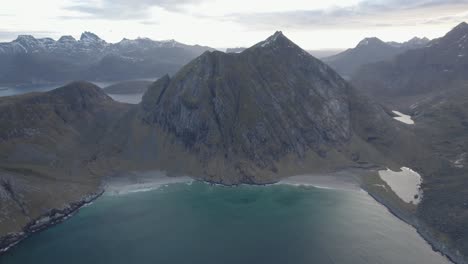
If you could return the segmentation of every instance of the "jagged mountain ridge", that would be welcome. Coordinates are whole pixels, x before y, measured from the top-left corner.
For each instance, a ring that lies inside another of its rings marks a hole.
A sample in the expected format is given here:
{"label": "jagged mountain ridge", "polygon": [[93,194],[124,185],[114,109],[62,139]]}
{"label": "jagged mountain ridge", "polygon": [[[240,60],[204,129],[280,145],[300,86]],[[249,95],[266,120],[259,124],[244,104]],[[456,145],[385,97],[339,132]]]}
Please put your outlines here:
{"label": "jagged mountain ridge", "polygon": [[0,54],[15,54],[22,53],[53,52],[66,49],[69,52],[82,52],[87,46],[89,52],[93,52],[92,48],[110,49],[105,52],[116,51],[121,48],[146,49],[153,47],[168,48],[178,47],[182,48],[193,47],[197,47],[206,49],[210,49],[210,48],[197,45],[192,46],[180,43],[174,40],[155,41],[148,38],[139,38],[132,40],[124,38],[120,42],[114,43],[108,43],[92,32],[83,32],[79,40],[77,40],[71,36],[62,36],[56,41],[51,38],[36,38],[31,35],[19,35],[16,39],[11,42],[0,43]]}
{"label": "jagged mountain ridge", "polygon": [[416,48],[420,48],[425,46],[429,44],[430,41],[431,40],[426,37],[421,38],[417,37],[415,37],[405,42],[400,43],[398,42],[391,41],[389,42],[385,42],[388,44],[397,47]]}
{"label": "jagged mountain ridge", "polygon": [[370,38],[366,38],[359,42],[356,47],[329,57],[323,58],[323,61],[329,64],[334,69],[343,76],[347,78],[351,76],[361,67],[367,64],[390,59],[397,55],[402,53],[408,50],[423,47],[427,45],[429,41],[426,37],[421,39],[416,37],[406,42],[401,43],[395,42],[385,42],[375,37]]}
{"label": "jagged mountain ridge", "polygon": [[453,86],[453,83],[467,79],[468,66],[468,24],[463,22],[449,32],[443,37],[432,41],[424,48],[409,50],[389,61],[366,65],[352,77],[354,85],[377,97],[387,97],[391,102],[393,97],[396,102],[401,96],[416,96],[427,95],[433,92]]}
{"label": "jagged mountain ridge", "polygon": [[46,82],[61,82],[79,79],[96,80],[121,80],[150,77],[152,78],[161,76],[167,73],[174,73],[185,64],[205,51],[214,49],[197,45],[186,45],[173,40],[163,41],[156,41],[146,38],[140,38],[133,40],[124,39],[117,43],[107,43],[91,32],[84,32],[78,41],[70,36],[64,36],[56,41],[50,38],[37,39],[28,35],[22,35],[12,42],[6,43],[0,43],[0,83],[7,84],[22,84]]}

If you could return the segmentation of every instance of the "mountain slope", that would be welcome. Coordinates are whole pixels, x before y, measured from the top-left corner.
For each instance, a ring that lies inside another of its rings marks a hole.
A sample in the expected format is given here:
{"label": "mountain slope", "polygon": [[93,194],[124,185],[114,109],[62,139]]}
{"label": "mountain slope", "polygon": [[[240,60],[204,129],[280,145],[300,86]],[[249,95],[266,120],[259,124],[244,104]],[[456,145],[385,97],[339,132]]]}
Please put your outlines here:
{"label": "mountain slope", "polygon": [[414,38],[404,43],[390,42],[384,42],[378,38],[372,37],[374,38],[364,38],[356,47],[329,57],[323,58],[323,61],[329,64],[334,69],[343,76],[347,78],[351,76],[362,66],[367,64],[390,59],[397,55],[402,53],[407,50],[422,47],[427,45],[427,39]]}
{"label": "mountain slope", "polygon": [[468,65],[468,24],[462,23],[441,38],[431,41],[427,47],[407,51],[390,61],[367,65],[353,76],[353,82],[358,87],[373,95],[382,97],[395,98],[393,101],[399,100],[401,96],[415,96],[416,98],[412,103],[417,102],[419,96],[450,87],[453,82],[467,79]]}
{"label": "mountain slope", "polygon": [[[61,209],[68,208],[71,203],[79,201],[85,196],[97,191],[100,184],[100,178],[96,174],[99,170],[95,169],[91,170],[88,166],[94,160],[93,156],[99,150],[102,137],[106,135],[111,124],[127,109],[126,105],[116,103],[98,87],[90,83],[76,82],[61,88],[45,93],[32,93],[19,96],[5,97],[0,98],[0,227],[0,237],[7,233],[20,230],[28,223],[49,212],[52,208]],[[0,238],[0,246],[4,246],[2,242]]]}
{"label": "mountain slope", "polygon": [[447,165],[437,173],[425,175],[425,201],[418,211],[419,216],[435,229],[444,233],[450,242],[466,256],[468,249],[468,208],[467,203],[468,191],[466,187],[468,182],[468,82],[458,82],[454,87],[446,91],[442,91],[420,102],[411,112],[415,121],[415,129],[418,135],[426,140],[431,147],[431,151],[441,159],[448,161]]}

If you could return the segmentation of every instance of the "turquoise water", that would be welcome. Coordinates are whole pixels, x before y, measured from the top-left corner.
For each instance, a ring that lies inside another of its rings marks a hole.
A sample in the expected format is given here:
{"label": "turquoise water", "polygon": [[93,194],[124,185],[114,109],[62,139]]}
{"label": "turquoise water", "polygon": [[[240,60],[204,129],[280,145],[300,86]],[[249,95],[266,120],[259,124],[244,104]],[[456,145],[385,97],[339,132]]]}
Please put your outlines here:
{"label": "turquoise water", "polygon": [[392,216],[384,207],[377,203],[364,192],[331,190],[283,185],[226,187],[196,182],[191,184],[181,183],[169,185],[152,191],[118,195],[105,195],[89,206],[82,209],[77,215],[63,223],[31,237],[0,258],[1,264],[54,263],[185,263],[189,264],[232,263],[414,263],[449,263],[446,259],[434,252],[417,234],[414,229]]}

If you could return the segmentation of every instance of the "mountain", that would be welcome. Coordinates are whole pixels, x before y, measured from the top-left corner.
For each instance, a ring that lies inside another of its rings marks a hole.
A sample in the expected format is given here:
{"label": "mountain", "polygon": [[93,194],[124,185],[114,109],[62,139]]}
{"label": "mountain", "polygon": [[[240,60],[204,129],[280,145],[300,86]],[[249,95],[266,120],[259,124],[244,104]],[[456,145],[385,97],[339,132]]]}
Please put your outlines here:
{"label": "mountain", "polygon": [[197,45],[193,46],[183,44],[173,40],[163,41],[155,41],[145,38],[133,40],[124,39],[116,44],[107,43],[91,32],[84,32],[78,41],[70,36],[64,36],[56,41],[49,38],[37,39],[32,36],[22,35],[12,42],[6,43],[0,43],[0,84],[21,84],[47,82],[61,82],[78,79],[97,80],[122,80],[161,76],[167,73],[174,73],[185,64],[205,51],[214,49]]}
{"label": "mountain", "polygon": [[430,93],[448,89],[453,84],[459,81],[467,80],[468,64],[468,24],[461,23],[443,37],[432,41],[424,48],[409,50],[389,61],[372,64],[365,66],[352,77],[354,83],[360,88],[371,94],[380,98],[384,98],[394,104],[401,100],[401,97],[415,97],[404,104],[408,107],[416,102]]}
{"label": "mountain", "polygon": [[[112,123],[120,118],[120,113],[124,113],[128,106],[115,102],[98,87],[90,83],[76,82],[46,93],[31,93],[18,96],[4,97],[0,98],[0,222],[0,248],[8,244],[8,237],[2,237],[11,232],[30,228],[34,220],[46,215],[58,215],[74,207],[75,203],[87,195],[98,191],[102,179],[97,168],[92,169],[87,166],[93,162],[95,153],[99,152],[101,139],[108,134]],[[20,238],[28,234],[19,234]]]}
{"label": "mountain", "polygon": [[142,94],[146,92],[148,88],[153,82],[149,81],[141,80],[136,80],[134,81],[126,81],[114,84],[104,88],[103,89],[106,93],[113,94],[133,94],[137,93]]}
{"label": "mountain", "polygon": [[203,166],[198,171],[187,166],[187,173],[197,171],[196,175],[206,180],[228,184],[273,182],[284,176],[313,171],[326,171],[341,167],[383,163],[393,158],[382,154],[395,147],[395,137],[388,134],[399,126],[383,110],[360,95],[333,70],[286,38],[280,31],[266,40],[240,53],[206,52],[183,68],[173,77],[166,76],[157,81],[143,97],[140,114],[144,122],[151,127],[156,127],[189,153]]}
{"label": "mountain", "polygon": [[391,42],[384,42],[378,38],[372,37],[374,38],[364,38],[356,47],[332,56],[323,58],[323,61],[329,64],[334,69],[344,77],[348,78],[352,75],[362,66],[367,64],[390,59],[395,56],[402,53],[407,50],[425,46],[427,43],[426,38],[423,39],[415,38],[403,43]]}

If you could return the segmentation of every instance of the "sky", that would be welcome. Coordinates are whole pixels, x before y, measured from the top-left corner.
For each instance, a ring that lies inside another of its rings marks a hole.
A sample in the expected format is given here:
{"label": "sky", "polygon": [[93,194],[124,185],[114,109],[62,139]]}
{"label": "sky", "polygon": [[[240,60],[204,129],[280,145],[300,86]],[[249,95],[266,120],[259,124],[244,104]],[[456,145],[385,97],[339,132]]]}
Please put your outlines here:
{"label": "sky", "polygon": [[39,1],[25,0],[0,0],[0,41],[10,41],[20,34],[29,34],[38,37],[51,37],[56,39],[63,35],[71,35],[78,39],[83,31],[91,31],[109,42],[117,42],[124,38],[148,37],[155,40],[173,39],[188,44],[199,44],[219,48],[250,46],[264,39],[279,29],[292,40],[306,49],[337,49],[353,47],[365,37],[377,37],[385,41],[405,41],[415,36],[433,38],[440,37],[461,22],[468,21],[468,0],[276,0],[43,0]]}

